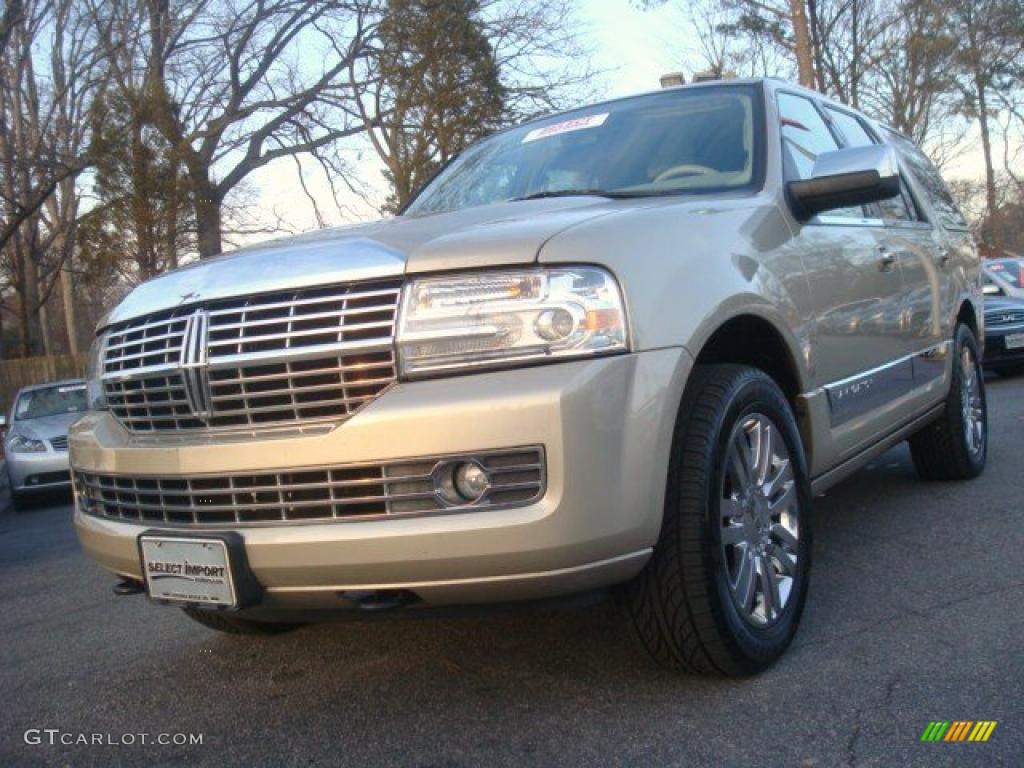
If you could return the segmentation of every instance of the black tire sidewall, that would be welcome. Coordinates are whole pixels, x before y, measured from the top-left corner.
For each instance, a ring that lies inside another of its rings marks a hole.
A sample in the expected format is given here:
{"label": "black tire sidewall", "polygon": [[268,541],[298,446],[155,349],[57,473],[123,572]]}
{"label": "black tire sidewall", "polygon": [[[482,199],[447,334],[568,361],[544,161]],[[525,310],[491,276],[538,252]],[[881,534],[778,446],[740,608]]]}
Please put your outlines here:
{"label": "black tire sidewall", "polygon": [[[947,409],[951,429],[957,441],[957,447],[962,453],[963,460],[970,469],[970,475],[979,475],[986,465],[989,440],[987,397],[980,351],[974,334],[968,326],[962,324],[957,327],[954,348],[954,357],[952,361],[952,382]],[[967,443],[961,408],[961,395],[963,379],[961,367],[962,350],[966,346],[970,348],[974,361],[975,371],[982,403],[984,423],[984,440],[982,450],[975,455],[970,450]]]}
{"label": "black tire sidewall", "polygon": [[[732,392],[723,416],[719,421],[706,504],[708,543],[719,610],[716,619],[721,622],[722,635],[735,645],[734,655],[746,661],[750,672],[759,671],[776,659],[790,643],[798,628],[807,592],[811,561],[810,486],[801,438],[793,413],[780,390],[766,375],[744,381]],[[799,528],[800,533],[797,570],[789,600],[780,618],[766,629],[757,628],[743,618],[734,602],[728,582],[728,571],[722,556],[719,498],[723,480],[729,439],[736,424],[751,413],[759,413],[770,418],[779,430],[789,453],[800,505]]]}

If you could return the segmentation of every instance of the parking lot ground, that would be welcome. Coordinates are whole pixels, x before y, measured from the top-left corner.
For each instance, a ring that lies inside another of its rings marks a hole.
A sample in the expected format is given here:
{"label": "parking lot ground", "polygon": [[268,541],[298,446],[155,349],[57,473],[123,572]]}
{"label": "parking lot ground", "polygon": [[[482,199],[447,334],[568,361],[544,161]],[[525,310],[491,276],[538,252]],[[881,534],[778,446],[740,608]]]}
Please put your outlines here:
{"label": "parking lot ground", "polygon": [[[652,666],[637,647],[614,604],[445,619],[320,624],[268,639],[222,636],[192,623],[176,610],[150,605],[144,597],[118,598],[111,594],[112,578],[80,554],[67,500],[0,519],[0,765],[163,765],[516,766],[1011,766],[1024,766],[1024,380],[993,380],[989,384],[992,456],[985,476],[968,484],[926,484],[917,480],[904,445],[816,502],[815,558],[810,597],[797,642],[777,665],[757,679],[723,680],[673,675]],[[203,734],[201,746],[25,745],[24,731],[48,728],[71,734]],[[988,743],[922,743],[919,738],[931,720],[998,720]]]}

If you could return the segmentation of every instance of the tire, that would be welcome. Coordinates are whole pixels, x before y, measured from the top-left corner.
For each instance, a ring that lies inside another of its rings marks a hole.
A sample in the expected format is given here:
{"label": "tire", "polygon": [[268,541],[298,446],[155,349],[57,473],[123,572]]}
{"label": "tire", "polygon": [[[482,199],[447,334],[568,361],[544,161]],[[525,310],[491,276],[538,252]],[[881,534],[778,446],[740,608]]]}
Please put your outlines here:
{"label": "tire", "polygon": [[189,618],[211,629],[228,634],[239,635],[275,635],[285,633],[302,625],[297,623],[259,622],[228,615],[218,612],[196,608],[188,607],[181,609]]}
{"label": "tire", "polygon": [[986,466],[988,441],[987,404],[984,379],[976,340],[969,327],[961,324],[956,329],[950,391],[941,417],[913,436],[909,441],[914,464],[920,477],[929,481],[955,481],[972,479],[980,475]]}
{"label": "tire", "polygon": [[[803,448],[793,412],[780,389],[764,372],[741,365],[698,366],[691,376],[679,412],[672,444],[661,533],[646,568],[623,590],[623,598],[641,642],[657,662],[666,667],[695,673],[736,676],[756,674],[770,666],[786,649],[797,631],[807,592],[811,550],[810,490]],[[765,501],[738,481],[737,448],[745,445],[755,460],[761,449],[753,447],[755,434],[764,435],[766,426],[773,439],[756,444],[768,448],[764,474],[772,482]],[[773,617],[764,599],[769,593],[763,575],[777,581],[780,609]],[[754,584],[753,602],[741,598],[742,588],[744,567]],[[788,455],[788,466],[772,453],[777,449]]]}
{"label": "tire", "polygon": [[30,499],[25,494],[14,491],[10,491],[11,507],[16,512],[22,512],[27,510],[30,506]]}

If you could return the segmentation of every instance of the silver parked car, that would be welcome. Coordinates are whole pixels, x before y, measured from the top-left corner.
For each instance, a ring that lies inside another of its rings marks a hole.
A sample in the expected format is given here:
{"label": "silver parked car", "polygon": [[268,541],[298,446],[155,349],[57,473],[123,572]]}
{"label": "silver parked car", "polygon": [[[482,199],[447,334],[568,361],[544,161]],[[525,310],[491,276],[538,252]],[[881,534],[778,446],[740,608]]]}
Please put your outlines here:
{"label": "silver parked car", "polygon": [[18,508],[28,494],[69,487],[71,483],[68,448],[68,429],[88,408],[87,389],[85,380],[69,380],[21,388],[14,401],[4,445],[7,470],[13,504]]}
{"label": "silver parked car", "polygon": [[239,633],[277,631],[317,611],[376,610],[532,599],[615,587],[652,656],[667,666],[723,674],[753,674],[777,659],[795,634],[808,588],[813,497],[907,438],[924,479],[972,479],[986,466],[987,426],[979,341],[984,335],[979,261],[968,230],[935,169],[910,140],[835,101],[776,80],[746,80],[688,86],[599,104],[524,124],[483,140],[454,159],[393,220],[308,234],[227,254],[142,284],[99,325],[88,378],[93,409],[71,432],[79,536],[85,549],[123,582],[215,629]]}

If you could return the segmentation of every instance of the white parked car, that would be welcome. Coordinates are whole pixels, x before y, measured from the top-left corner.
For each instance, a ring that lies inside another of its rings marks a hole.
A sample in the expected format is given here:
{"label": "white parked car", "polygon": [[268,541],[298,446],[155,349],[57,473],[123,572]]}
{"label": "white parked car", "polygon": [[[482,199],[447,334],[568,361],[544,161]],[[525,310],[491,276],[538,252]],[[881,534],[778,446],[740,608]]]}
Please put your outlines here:
{"label": "white parked car", "polygon": [[71,487],[68,447],[68,428],[89,408],[84,380],[69,380],[22,388],[17,394],[11,414],[9,429],[4,442],[7,468],[12,498],[15,508],[22,504],[27,494],[49,490]]}

